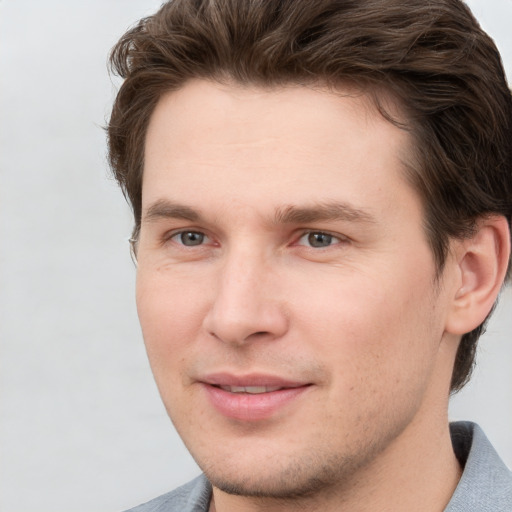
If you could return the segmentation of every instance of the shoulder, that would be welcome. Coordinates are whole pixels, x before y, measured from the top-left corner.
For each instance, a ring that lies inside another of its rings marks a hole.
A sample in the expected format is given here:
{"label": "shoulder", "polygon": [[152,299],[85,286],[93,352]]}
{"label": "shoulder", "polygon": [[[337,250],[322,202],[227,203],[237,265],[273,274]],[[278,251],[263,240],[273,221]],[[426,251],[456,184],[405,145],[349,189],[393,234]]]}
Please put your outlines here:
{"label": "shoulder", "polygon": [[131,509],[125,512],[208,512],[209,505],[211,497],[211,487],[205,476],[201,475],[190,482],[172,491]]}
{"label": "shoulder", "polygon": [[503,462],[480,427],[474,423],[464,422],[458,422],[451,425],[452,440],[455,452],[464,469],[462,477],[445,512],[465,512],[469,510],[478,510],[484,512],[510,512],[512,508],[512,473]]}

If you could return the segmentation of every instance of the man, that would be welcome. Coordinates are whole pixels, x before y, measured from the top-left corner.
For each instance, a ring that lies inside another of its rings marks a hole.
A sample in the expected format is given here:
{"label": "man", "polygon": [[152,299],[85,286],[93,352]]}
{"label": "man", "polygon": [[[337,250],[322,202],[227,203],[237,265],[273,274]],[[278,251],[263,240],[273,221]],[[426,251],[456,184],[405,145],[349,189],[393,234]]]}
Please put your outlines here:
{"label": "man", "polygon": [[267,0],[173,0],[125,34],[112,52],[113,67],[125,80],[116,99],[109,126],[110,160],[116,177],[134,208],[133,246],[137,261],[137,305],[148,355],[162,399],[174,424],[205,476],[133,511],[427,511],[512,510],[512,477],[481,431],[469,422],[448,426],[448,396],[468,381],[478,338],[509,272],[512,205],[512,101],[496,47],[459,0]]}

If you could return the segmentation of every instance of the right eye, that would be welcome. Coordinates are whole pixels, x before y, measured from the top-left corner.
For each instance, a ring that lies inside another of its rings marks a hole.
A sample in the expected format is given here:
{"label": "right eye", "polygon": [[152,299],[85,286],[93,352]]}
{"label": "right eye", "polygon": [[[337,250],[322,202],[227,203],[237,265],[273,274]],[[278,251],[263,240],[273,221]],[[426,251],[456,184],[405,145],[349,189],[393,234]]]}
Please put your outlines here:
{"label": "right eye", "polygon": [[199,246],[210,240],[205,234],[197,231],[182,231],[171,235],[170,239],[179,244],[188,247]]}

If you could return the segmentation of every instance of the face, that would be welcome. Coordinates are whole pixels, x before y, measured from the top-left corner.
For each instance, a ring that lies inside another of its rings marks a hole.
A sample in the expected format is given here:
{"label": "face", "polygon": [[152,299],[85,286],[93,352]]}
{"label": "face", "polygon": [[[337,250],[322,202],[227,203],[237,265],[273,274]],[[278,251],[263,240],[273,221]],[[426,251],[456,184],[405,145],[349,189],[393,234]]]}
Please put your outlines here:
{"label": "face", "polygon": [[449,293],[434,283],[435,265],[422,228],[422,210],[419,198],[402,177],[409,142],[407,134],[383,119],[362,94],[335,94],[298,86],[266,91],[195,81],[161,99],[152,117],[147,136],[143,188],[143,214],[138,252],[137,305],[150,363],[168,413],[190,451],[215,486],[236,494],[286,497],[314,491],[354,475],[373,464],[402,441],[412,429],[426,429],[433,407],[448,393],[449,369],[441,350]]}

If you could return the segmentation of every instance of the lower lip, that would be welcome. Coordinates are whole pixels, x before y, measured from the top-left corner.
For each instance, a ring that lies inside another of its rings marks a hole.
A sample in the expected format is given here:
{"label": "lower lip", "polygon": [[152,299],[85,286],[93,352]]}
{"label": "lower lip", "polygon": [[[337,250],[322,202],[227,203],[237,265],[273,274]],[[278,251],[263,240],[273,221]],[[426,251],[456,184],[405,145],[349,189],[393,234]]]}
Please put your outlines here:
{"label": "lower lip", "polygon": [[211,385],[202,384],[213,406],[223,415],[227,417],[243,421],[256,421],[270,418],[283,408],[288,405],[309,389],[309,385],[292,388],[287,388],[275,391],[257,394],[243,393],[233,393]]}

